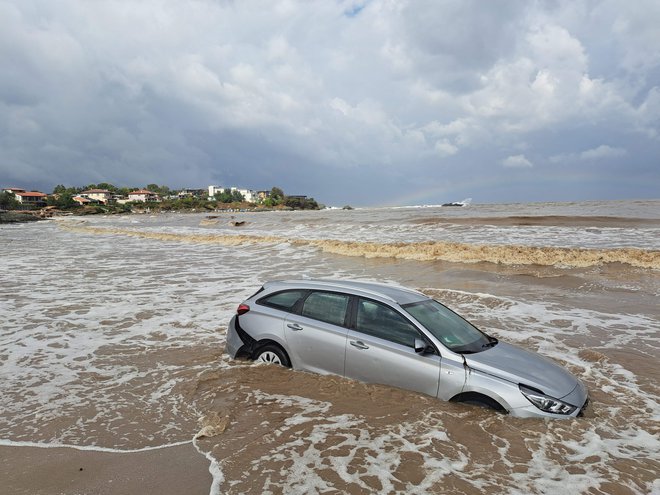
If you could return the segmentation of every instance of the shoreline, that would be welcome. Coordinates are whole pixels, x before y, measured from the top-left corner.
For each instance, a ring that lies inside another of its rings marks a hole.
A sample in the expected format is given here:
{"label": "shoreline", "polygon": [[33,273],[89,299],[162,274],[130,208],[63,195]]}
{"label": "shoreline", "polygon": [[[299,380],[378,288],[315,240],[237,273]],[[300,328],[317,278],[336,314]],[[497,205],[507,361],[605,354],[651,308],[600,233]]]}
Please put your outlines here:
{"label": "shoreline", "polygon": [[300,209],[284,207],[282,208],[237,208],[215,209],[162,209],[158,208],[152,209],[137,209],[133,211],[105,211],[87,210],[83,209],[79,210],[49,210],[45,209],[33,210],[0,210],[0,224],[21,223],[65,217],[108,216],[156,215],[177,214],[198,214],[215,215],[243,213],[281,212],[304,211],[322,211],[322,209]]}
{"label": "shoreline", "polygon": [[192,442],[150,450],[119,452],[44,445],[40,446],[0,445],[0,478],[7,493],[19,494],[88,493],[114,495],[145,492],[167,495],[190,494],[208,494],[212,491],[213,478],[209,469],[209,460],[197,450]]}

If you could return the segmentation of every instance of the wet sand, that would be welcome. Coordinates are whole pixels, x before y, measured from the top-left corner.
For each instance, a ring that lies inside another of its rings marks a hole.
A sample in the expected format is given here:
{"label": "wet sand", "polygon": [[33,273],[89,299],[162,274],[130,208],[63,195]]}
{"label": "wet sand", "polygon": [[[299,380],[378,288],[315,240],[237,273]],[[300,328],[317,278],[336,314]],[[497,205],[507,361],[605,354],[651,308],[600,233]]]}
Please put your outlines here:
{"label": "wet sand", "polygon": [[18,495],[90,494],[107,495],[117,495],[147,493],[166,495],[196,494],[209,494],[213,478],[209,471],[209,461],[195,449],[192,443],[149,451],[123,453],[87,451],[63,447],[46,448],[15,446],[0,446],[0,493]]}

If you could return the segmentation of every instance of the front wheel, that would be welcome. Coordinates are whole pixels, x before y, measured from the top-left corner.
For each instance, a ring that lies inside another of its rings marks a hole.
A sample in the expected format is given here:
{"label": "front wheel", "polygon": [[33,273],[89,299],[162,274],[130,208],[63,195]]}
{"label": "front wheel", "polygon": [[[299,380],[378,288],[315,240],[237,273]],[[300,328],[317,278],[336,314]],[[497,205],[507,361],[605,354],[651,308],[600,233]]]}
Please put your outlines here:
{"label": "front wheel", "polygon": [[284,351],[279,346],[272,344],[268,344],[256,350],[255,361],[271,364],[277,364],[286,367],[290,367],[291,365],[288,357]]}
{"label": "front wheel", "polygon": [[495,400],[491,398],[481,394],[471,392],[467,392],[456,397],[450,400],[453,402],[459,402],[465,404],[476,406],[484,408],[492,409],[498,412],[507,413],[507,410],[500,404]]}

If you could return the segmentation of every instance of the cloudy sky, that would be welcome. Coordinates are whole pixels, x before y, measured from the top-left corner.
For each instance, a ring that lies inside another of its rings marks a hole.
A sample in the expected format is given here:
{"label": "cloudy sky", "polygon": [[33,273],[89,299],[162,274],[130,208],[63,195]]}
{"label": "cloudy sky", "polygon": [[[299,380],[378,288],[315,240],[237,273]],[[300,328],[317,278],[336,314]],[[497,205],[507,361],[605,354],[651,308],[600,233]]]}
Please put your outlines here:
{"label": "cloudy sky", "polygon": [[413,0],[0,0],[0,185],[51,191],[56,184],[81,186],[100,182],[141,187],[153,182],[176,188],[215,185],[265,189],[277,186],[289,194],[307,194],[328,205],[377,205],[432,204],[469,198],[477,202],[660,198],[660,3],[656,0],[613,1]]}

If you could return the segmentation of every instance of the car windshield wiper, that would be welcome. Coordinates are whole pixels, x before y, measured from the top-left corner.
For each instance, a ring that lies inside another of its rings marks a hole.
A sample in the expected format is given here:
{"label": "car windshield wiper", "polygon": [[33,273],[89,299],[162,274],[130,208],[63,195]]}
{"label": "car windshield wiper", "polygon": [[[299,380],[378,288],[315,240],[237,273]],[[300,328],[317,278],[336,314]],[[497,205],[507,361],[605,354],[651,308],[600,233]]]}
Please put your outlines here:
{"label": "car windshield wiper", "polygon": [[482,345],[482,348],[486,348],[493,347],[499,343],[498,339],[490,336],[488,336],[490,340],[488,343]]}

